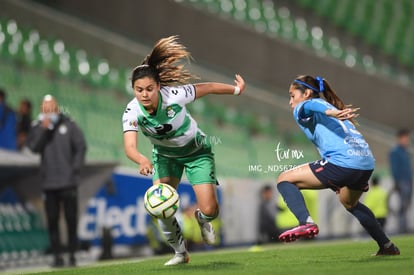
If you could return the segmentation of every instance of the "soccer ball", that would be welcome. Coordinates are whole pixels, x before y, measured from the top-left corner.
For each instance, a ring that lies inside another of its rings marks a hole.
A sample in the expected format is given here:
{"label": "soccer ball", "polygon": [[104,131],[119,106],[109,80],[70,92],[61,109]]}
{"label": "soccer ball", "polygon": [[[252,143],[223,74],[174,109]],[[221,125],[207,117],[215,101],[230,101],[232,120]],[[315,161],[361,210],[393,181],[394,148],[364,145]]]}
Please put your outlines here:
{"label": "soccer ball", "polygon": [[147,190],[144,196],[144,204],[145,208],[150,215],[156,218],[162,219],[166,219],[172,217],[176,212],[178,208],[179,204],[179,196],[176,190],[168,184],[161,183],[152,186]]}

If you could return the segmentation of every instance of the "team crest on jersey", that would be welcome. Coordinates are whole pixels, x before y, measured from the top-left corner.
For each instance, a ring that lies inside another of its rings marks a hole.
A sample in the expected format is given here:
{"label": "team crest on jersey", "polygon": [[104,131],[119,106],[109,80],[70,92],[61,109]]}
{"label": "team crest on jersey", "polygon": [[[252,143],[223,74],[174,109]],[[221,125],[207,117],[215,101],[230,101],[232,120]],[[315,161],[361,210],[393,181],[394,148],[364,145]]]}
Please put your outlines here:
{"label": "team crest on jersey", "polygon": [[169,106],[169,107],[166,108],[166,112],[168,117],[170,118],[174,117],[176,113],[174,109],[173,108]]}

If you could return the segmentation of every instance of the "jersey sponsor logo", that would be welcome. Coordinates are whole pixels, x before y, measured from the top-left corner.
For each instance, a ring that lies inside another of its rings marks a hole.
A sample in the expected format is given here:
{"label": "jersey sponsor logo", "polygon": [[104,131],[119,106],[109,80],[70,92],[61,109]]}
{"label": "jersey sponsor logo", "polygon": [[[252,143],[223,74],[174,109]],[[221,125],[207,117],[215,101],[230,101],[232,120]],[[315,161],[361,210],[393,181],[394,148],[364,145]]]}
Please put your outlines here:
{"label": "jersey sponsor logo", "polygon": [[162,135],[164,135],[171,131],[173,128],[171,124],[163,124],[159,125],[153,128],[155,129],[157,134]]}
{"label": "jersey sponsor logo", "polygon": [[[138,122],[137,120],[137,124],[139,124],[144,134],[151,135],[159,135],[158,137],[154,136],[156,138],[169,138],[165,136],[171,134],[173,129],[173,125],[171,124],[155,124],[150,122],[146,117],[142,117],[140,121]],[[175,112],[172,108],[171,111]]]}
{"label": "jersey sponsor logo", "polygon": [[362,138],[347,136],[344,140],[344,144],[350,145],[351,147],[356,148],[368,148],[368,145],[366,141]]}
{"label": "jersey sponsor logo", "polygon": [[[169,138],[174,131],[173,130],[173,126],[170,124],[160,124],[160,125],[153,127],[142,127],[143,132],[151,135],[156,138]],[[159,136],[154,136],[154,135],[158,135]]]}
{"label": "jersey sponsor logo", "polygon": [[370,150],[366,150],[362,149],[363,150],[352,149],[348,149],[347,152],[348,155],[352,156],[367,157],[371,157],[373,156],[371,151]]}
{"label": "jersey sponsor logo", "polygon": [[171,92],[172,94],[177,95],[178,95],[179,91],[175,89],[172,89]]}

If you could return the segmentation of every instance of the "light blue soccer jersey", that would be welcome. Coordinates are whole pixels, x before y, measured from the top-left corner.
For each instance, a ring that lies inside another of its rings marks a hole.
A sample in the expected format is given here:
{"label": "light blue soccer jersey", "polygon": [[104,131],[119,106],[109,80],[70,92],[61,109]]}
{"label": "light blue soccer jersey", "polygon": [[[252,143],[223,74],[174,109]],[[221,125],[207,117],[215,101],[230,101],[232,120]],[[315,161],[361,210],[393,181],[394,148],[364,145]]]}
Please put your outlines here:
{"label": "light blue soccer jersey", "polygon": [[348,120],[341,120],[327,116],[324,112],[328,109],[337,109],[323,99],[317,98],[304,101],[300,103],[295,107],[293,112],[295,120],[305,134],[317,147],[322,158],[333,164],[346,168],[350,168],[364,170],[372,170],[375,166],[375,160],[367,142],[359,131],[357,131],[353,123]]}

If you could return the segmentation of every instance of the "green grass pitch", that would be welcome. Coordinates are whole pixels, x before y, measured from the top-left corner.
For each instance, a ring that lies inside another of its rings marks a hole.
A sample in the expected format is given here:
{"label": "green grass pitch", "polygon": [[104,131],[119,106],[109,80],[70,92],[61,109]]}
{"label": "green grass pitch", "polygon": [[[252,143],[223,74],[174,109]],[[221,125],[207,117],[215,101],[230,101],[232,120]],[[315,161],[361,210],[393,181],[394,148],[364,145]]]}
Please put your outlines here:
{"label": "green grass pitch", "polygon": [[166,274],[170,275],[179,274],[189,274],[193,275],[206,274],[230,274],[240,275],[245,274],[327,274],[331,275],[346,274],[358,274],[391,275],[414,274],[414,236],[400,236],[392,238],[401,251],[401,256],[371,256],[377,249],[375,242],[370,239],[356,241],[352,240],[338,241],[301,241],[297,243],[268,245],[256,248],[223,249],[199,253],[190,253],[190,264],[166,267],[162,265],[173,255],[140,259],[102,262],[88,266],[68,269],[58,269],[47,272],[38,272],[29,274],[77,274],[100,275],[109,274],[113,275],[142,274]]}

